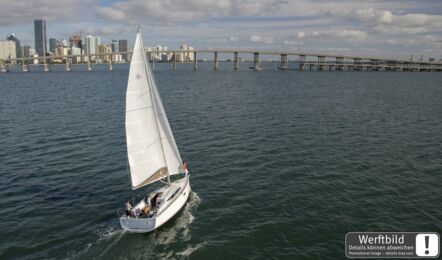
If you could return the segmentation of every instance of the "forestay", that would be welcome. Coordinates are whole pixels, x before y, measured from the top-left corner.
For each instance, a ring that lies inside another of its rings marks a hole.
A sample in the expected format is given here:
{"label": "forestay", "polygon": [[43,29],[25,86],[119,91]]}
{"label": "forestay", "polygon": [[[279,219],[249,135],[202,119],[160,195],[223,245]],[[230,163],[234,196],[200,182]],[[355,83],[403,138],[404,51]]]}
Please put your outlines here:
{"label": "forestay", "polygon": [[146,60],[140,31],[137,35],[131,62],[126,97],[126,135],[127,149],[133,190],[159,180],[170,175],[182,172],[181,158],[178,150],[161,101],[149,64]]}

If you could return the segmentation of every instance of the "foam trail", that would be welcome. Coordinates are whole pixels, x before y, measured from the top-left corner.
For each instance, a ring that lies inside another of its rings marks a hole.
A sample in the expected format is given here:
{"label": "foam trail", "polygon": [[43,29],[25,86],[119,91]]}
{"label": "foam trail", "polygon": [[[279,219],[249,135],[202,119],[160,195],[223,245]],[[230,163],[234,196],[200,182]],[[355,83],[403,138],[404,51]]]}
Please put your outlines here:
{"label": "foam trail", "polygon": [[194,246],[188,245],[186,249],[180,252],[176,253],[176,255],[185,256],[183,257],[188,257],[194,252],[199,249],[203,247],[208,243],[206,242],[202,242],[193,247]]}

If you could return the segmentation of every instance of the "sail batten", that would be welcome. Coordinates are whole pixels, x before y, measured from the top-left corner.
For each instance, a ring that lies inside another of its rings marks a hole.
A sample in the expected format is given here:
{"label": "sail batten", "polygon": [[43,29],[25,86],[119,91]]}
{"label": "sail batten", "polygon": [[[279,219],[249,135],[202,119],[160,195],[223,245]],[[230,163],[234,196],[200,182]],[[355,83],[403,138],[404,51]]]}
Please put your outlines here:
{"label": "sail batten", "polygon": [[129,76],[126,97],[126,136],[128,157],[132,187],[135,189],[164,178],[172,174],[176,174],[182,172],[181,165],[181,158],[178,150],[157,89],[150,66],[146,60],[140,32],[137,36],[130,66]]}

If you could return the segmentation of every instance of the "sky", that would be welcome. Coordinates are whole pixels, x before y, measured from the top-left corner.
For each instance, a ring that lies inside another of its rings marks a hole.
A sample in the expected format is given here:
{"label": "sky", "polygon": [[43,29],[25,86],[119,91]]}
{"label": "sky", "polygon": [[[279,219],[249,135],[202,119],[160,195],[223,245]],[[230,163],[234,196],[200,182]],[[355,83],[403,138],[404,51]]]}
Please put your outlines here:
{"label": "sky", "polygon": [[74,33],[90,34],[101,37],[103,43],[107,43],[114,39],[127,39],[133,44],[137,26],[141,25],[145,46],[160,45],[175,49],[184,43],[199,49],[215,48],[302,51],[336,54],[366,55],[408,59],[412,54],[416,59],[423,55],[425,59],[432,57],[442,60],[442,0],[367,0],[363,1],[349,0],[333,1],[311,0],[119,0],[0,0],[0,35],[4,40],[9,33],[13,33],[25,44],[34,45],[33,19],[46,19],[48,38],[66,39]]}

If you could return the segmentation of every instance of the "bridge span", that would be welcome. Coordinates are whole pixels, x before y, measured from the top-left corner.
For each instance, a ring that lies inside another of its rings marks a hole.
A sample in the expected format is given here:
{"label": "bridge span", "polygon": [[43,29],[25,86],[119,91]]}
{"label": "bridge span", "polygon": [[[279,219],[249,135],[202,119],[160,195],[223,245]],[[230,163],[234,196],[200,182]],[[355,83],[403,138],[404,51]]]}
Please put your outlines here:
{"label": "bridge span", "polygon": [[[342,55],[325,54],[308,52],[273,51],[259,50],[238,50],[216,49],[204,49],[200,50],[179,50],[157,51],[146,51],[147,55],[166,53],[172,57],[169,61],[172,65],[172,70],[176,70],[177,59],[177,55],[181,53],[185,53],[189,55],[193,55],[193,69],[197,71],[198,63],[198,54],[213,54],[213,70],[219,70],[219,54],[232,55],[232,68],[237,71],[240,67],[241,55],[253,55],[253,63],[250,69],[255,70],[262,70],[260,63],[260,55],[266,55],[279,56],[280,58],[278,69],[285,70],[294,70],[303,71],[307,70],[330,71],[408,71],[412,72],[429,71],[433,71],[442,72],[442,62],[418,61],[377,57]],[[58,62],[66,65],[66,71],[72,71],[72,63],[82,63],[86,64],[89,71],[93,71],[93,63],[104,63],[109,65],[109,70],[113,70],[113,64],[115,64],[116,56],[126,54],[130,57],[131,52],[104,53],[61,56],[57,55],[37,57],[30,57],[6,59],[0,60],[0,72],[8,72],[10,64],[21,64],[23,72],[28,72],[30,69],[29,65],[36,62],[44,67],[44,71],[49,72],[51,64]],[[296,62],[296,67],[289,68],[289,61]]]}

